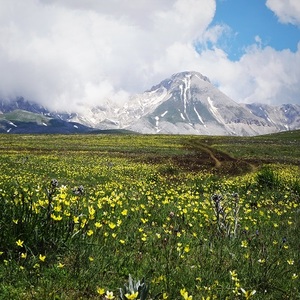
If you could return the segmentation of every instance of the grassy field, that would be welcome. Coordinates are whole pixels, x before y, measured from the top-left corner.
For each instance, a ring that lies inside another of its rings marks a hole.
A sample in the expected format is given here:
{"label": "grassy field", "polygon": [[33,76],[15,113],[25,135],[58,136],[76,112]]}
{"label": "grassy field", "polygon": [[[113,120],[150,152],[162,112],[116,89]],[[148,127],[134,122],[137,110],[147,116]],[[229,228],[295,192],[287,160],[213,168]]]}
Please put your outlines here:
{"label": "grassy field", "polygon": [[0,299],[198,299],[202,300],[219,299],[300,299],[300,175],[300,131],[248,138],[230,137],[146,135],[0,135]]}

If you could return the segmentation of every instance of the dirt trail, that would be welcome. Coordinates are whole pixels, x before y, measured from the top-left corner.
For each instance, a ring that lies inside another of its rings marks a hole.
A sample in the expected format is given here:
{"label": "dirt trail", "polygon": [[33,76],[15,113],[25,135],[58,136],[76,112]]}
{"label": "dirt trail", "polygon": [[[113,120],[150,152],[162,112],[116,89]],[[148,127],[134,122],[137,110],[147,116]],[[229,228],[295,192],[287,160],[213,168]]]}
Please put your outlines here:
{"label": "dirt trail", "polygon": [[189,162],[193,162],[194,167],[201,166],[206,166],[206,168],[209,164],[211,169],[218,173],[237,175],[254,170],[255,166],[241,159],[237,159],[226,153],[219,150],[213,148],[200,142],[201,141],[192,140],[184,145],[195,154],[193,154],[194,159]]}
{"label": "dirt trail", "polygon": [[216,168],[220,168],[222,163],[221,162],[208,147],[206,147],[203,145],[198,145],[198,147],[196,148],[200,149],[205,152],[209,154],[210,158],[214,161],[215,165]]}

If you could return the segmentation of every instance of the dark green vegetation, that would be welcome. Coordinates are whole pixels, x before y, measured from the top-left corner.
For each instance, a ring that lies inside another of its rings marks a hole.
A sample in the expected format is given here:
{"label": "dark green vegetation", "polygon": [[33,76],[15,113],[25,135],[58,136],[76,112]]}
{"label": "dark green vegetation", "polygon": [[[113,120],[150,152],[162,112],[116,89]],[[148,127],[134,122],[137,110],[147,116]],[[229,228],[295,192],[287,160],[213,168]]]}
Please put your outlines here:
{"label": "dark green vegetation", "polygon": [[[192,299],[260,299],[300,299],[300,242],[299,238],[300,218],[300,131],[248,138],[233,137],[126,135],[0,135],[0,299],[114,299]],[[143,292],[127,285],[129,273],[136,281],[144,278]]]}

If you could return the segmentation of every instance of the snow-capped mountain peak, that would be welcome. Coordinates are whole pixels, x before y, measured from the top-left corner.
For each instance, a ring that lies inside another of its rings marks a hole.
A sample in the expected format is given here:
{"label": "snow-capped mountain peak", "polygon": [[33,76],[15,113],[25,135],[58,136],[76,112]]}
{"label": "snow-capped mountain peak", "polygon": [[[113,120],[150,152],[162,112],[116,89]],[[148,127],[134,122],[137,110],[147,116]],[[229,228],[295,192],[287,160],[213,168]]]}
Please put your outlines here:
{"label": "snow-capped mountain peak", "polygon": [[[209,78],[197,72],[190,72],[189,71],[174,74],[143,93],[131,96],[128,102],[121,106],[116,105],[109,101],[96,107],[85,107],[83,111],[79,113],[48,112],[48,114],[61,119],[79,123],[99,129],[127,129],[143,133],[195,134],[218,135],[255,135],[300,128],[300,106],[291,104],[275,107],[267,105],[253,104],[238,104],[223,93],[210,82]],[[34,112],[38,109],[38,105],[34,105]],[[41,112],[45,114],[44,108]],[[5,109],[2,104],[2,110]]]}

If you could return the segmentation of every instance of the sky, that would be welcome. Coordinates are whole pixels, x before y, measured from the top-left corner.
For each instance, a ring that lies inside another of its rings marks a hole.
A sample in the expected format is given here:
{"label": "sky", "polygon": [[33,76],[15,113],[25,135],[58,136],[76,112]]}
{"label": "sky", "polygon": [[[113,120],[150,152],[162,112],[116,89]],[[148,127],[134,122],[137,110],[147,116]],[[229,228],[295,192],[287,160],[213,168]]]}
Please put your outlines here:
{"label": "sky", "polygon": [[89,106],[100,105],[109,101],[121,103],[128,101],[130,95],[144,92],[173,74],[184,71],[197,71],[210,78],[211,82],[236,102],[247,103],[256,102],[277,105],[288,103],[300,104],[300,0],[109,0],[0,0],[0,100],[11,100],[20,97],[39,103],[51,109],[64,109],[78,111]]}

